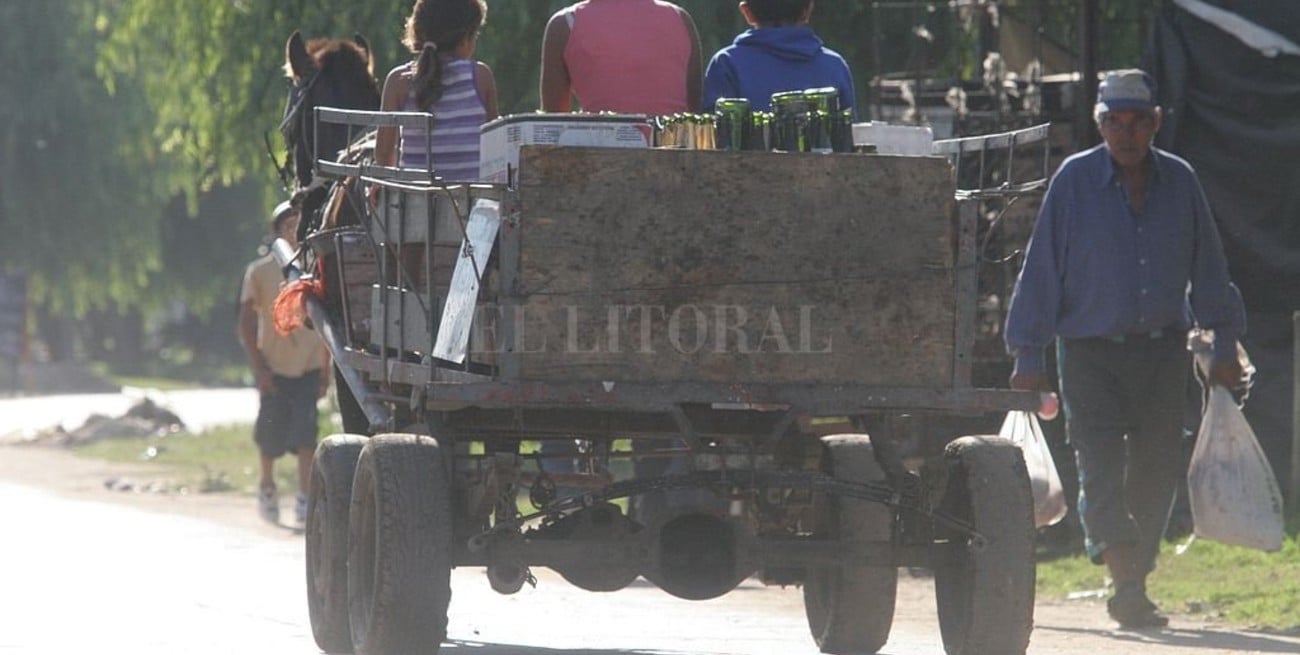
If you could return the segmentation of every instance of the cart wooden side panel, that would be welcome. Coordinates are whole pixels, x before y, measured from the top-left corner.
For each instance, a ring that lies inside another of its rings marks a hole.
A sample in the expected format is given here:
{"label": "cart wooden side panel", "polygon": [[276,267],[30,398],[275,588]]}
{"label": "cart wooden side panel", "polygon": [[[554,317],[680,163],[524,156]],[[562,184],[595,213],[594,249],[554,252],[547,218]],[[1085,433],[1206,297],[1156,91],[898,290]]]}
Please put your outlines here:
{"label": "cart wooden side panel", "polygon": [[519,379],[584,381],[800,382],[938,388],[952,387],[955,349],[954,232],[953,182],[949,163],[939,158],[700,151],[525,147],[522,151],[518,195],[518,284],[513,297],[523,311],[522,333],[516,336]]}

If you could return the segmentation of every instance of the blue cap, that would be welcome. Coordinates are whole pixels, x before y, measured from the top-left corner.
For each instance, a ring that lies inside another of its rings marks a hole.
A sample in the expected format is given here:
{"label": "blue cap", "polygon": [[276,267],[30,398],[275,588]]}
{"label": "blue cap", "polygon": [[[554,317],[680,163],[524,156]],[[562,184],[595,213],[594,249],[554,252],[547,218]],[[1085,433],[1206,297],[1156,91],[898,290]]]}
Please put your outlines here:
{"label": "blue cap", "polygon": [[1101,113],[1124,110],[1153,111],[1156,107],[1156,86],[1152,77],[1140,69],[1125,69],[1106,72],[1098,88],[1096,113]]}

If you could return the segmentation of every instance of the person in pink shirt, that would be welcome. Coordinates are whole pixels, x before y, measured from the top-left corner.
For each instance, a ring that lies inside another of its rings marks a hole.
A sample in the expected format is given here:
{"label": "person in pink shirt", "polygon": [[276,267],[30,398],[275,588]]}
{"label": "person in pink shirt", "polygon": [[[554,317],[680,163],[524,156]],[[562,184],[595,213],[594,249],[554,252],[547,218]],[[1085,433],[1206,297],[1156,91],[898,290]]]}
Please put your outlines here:
{"label": "person in pink shirt", "polygon": [[[541,109],[546,112],[569,112],[575,97],[582,111],[658,115],[695,111],[701,100],[703,84],[701,47],[697,29],[689,13],[674,4],[660,0],[586,0],[557,11],[548,22],[543,39],[540,87]],[[696,502],[699,490],[690,490],[670,496],[668,492],[657,492],[632,498],[628,515],[644,523],[666,506]],[[551,473],[570,473],[578,470],[578,461],[561,457],[578,453],[575,443],[552,439],[542,441],[543,469]],[[667,458],[637,458],[632,464],[639,479],[685,472],[690,464],[686,456]],[[675,447],[674,440],[635,439],[632,444],[634,451],[643,452]],[[577,489],[560,488],[561,497],[581,492]]]}
{"label": "person in pink shirt", "polygon": [[582,110],[659,115],[696,110],[702,94],[702,58],[699,36],[693,20],[686,11],[674,4],[660,0],[584,0],[558,11],[550,19],[544,33],[540,82],[541,107],[545,112],[569,112],[575,96]]}

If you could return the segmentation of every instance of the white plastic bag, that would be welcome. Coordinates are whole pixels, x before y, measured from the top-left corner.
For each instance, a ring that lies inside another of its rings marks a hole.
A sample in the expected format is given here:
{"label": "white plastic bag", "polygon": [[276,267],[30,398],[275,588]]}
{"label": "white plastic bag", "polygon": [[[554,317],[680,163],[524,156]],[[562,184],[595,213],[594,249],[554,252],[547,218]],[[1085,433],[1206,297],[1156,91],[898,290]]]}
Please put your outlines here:
{"label": "white plastic bag", "polygon": [[1195,534],[1210,540],[1272,552],[1281,549],[1284,535],[1283,501],[1280,490],[1269,463],[1247,421],[1228,390],[1220,386],[1212,386],[1188,470],[1188,489]]}
{"label": "white plastic bag", "polygon": [[1067,514],[1067,505],[1062,484],[1049,447],[1043,435],[1036,416],[1032,412],[1020,411],[1010,411],[1007,415],[1001,428],[999,435],[1020,447],[1023,453],[1031,485],[1035,509],[1035,526],[1040,527],[1052,525],[1058,522]]}

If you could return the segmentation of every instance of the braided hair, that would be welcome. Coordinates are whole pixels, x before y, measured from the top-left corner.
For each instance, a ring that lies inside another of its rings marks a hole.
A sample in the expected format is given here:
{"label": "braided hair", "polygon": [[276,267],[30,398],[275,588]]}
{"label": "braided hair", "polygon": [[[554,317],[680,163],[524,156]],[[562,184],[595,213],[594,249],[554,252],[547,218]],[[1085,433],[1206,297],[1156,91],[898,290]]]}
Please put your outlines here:
{"label": "braided hair", "polygon": [[485,0],[416,0],[410,16],[407,20],[403,42],[413,54],[417,54],[412,81],[417,106],[425,112],[442,96],[442,63],[438,52],[451,53],[466,39],[476,34],[486,19],[487,6]]}

